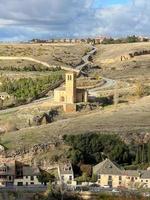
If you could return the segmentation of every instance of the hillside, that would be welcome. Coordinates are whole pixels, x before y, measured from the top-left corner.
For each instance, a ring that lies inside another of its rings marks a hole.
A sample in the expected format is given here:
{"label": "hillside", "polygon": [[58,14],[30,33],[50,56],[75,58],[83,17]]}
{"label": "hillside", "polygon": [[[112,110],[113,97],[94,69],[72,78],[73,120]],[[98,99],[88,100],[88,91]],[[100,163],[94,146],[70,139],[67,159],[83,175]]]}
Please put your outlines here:
{"label": "hillside", "polygon": [[76,134],[88,132],[94,132],[94,131],[102,133],[115,133],[122,134],[130,132],[130,133],[145,132],[145,133],[150,131],[150,125],[149,121],[150,115],[150,96],[139,100],[131,104],[122,105],[116,110],[113,108],[107,108],[106,110],[94,111],[89,113],[83,114],[85,115],[76,114],[70,118],[57,121],[51,124],[38,127],[27,128],[16,132],[6,133],[8,134],[3,135],[2,139],[2,143],[11,149],[18,149],[24,146],[32,146],[37,143],[43,143],[50,141],[54,138],[52,137],[57,137],[64,134]]}
{"label": "hillside", "polygon": [[101,45],[97,45],[97,53],[95,57],[94,58],[94,63],[95,65],[99,65],[101,68],[100,73],[104,76],[120,80],[125,80],[138,79],[143,80],[147,79],[150,80],[150,54],[139,56],[123,61],[120,60],[122,55],[123,56],[127,56],[130,54],[128,53],[136,52],[140,52],[144,50],[150,50],[150,43],[134,43],[129,44],[121,44]]}
{"label": "hillside", "polygon": [[[84,44],[80,45],[81,44],[61,44],[57,43],[59,44],[0,44],[0,57],[6,56],[13,57],[28,57],[36,59],[47,63],[53,66],[67,66],[71,65],[74,66],[78,65],[81,61],[81,57],[87,52],[89,48],[88,45]],[[22,59],[20,60],[14,61],[0,60],[0,69],[8,69],[12,70],[14,68],[13,67],[21,69],[25,66],[32,66],[36,63],[26,61]],[[40,64],[39,67],[41,67]],[[37,63],[35,66],[36,67]]]}
{"label": "hillside", "polygon": [[[138,133],[143,134],[150,134],[150,125],[149,121],[150,115],[150,96],[146,93],[144,93],[142,98],[134,94],[135,92],[135,84],[140,83],[146,86],[150,86],[150,75],[149,77],[150,69],[150,55],[145,55],[139,56],[123,61],[115,60],[116,56],[120,58],[121,55],[127,55],[132,51],[140,51],[145,48],[150,49],[150,43],[140,43],[136,44],[105,45],[97,45],[97,52],[90,63],[91,69],[87,71],[90,79],[79,78],[78,81],[81,81],[79,85],[86,80],[87,82],[92,83],[92,79],[96,82],[99,80],[105,80],[102,86],[96,87],[98,96],[100,91],[103,93],[105,98],[105,92],[109,90],[114,93],[115,85],[118,80],[119,82],[121,90],[130,87],[126,94],[121,94],[120,102],[117,106],[106,104],[103,108],[101,106],[94,110],[89,109],[76,113],[66,114],[60,111],[54,122],[49,124],[38,126],[29,127],[29,120],[34,116],[42,113],[43,112],[49,112],[52,106],[57,106],[52,103],[52,98],[50,97],[36,101],[30,104],[0,112],[1,125],[6,121],[14,122],[20,130],[5,133],[1,137],[1,141],[10,151],[14,150],[18,150],[26,148],[30,148],[37,144],[46,144],[49,142],[59,140],[65,134],[77,134],[89,132],[107,133],[110,134],[118,134],[126,141],[130,143],[134,138],[138,138]],[[104,59],[113,59],[116,61],[110,62],[103,63]],[[34,74],[43,75],[45,72],[40,73],[36,72],[37,73],[32,72],[34,78]],[[81,52],[78,51],[79,58],[81,61]],[[63,150],[59,149],[57,150],[60,152]],[[130,92],[130,88],[132,88],[132,92]],[[131,134],[131,137],[126,135]],[[94,68],[97,64],[99,66]],[[16,116],[14,120],[13,116]],[[90,77],[92,77],[91,82]]]}

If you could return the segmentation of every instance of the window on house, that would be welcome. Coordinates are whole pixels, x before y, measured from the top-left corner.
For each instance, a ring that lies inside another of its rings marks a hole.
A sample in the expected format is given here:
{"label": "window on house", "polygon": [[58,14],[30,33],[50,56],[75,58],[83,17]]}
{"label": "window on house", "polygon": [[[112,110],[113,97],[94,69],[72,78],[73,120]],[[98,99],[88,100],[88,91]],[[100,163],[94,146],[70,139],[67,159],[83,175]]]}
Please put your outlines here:
{"label": "window on house", "polygon": [[13,179],[11,178],[13,177],[9,176],[9,180]]}
{"label": "window on house", "polygon": [[71,181],[72,180],[72,176],[69,176],[69,180]]}
{"label": "window on house", "polygon": [[108,184],[111,188],[112,186],[112,180],[108,180]]}
{"label": "window on house", "polygon": [[119,176],[119,180],[122,180],[122,176]]}
{"label": "window on house", "polygon": [[18,181],[17,186],[23,186],[23,182],[19,182]]}
{"label": "window on house", "polygon": [[26,176],[26,178],[27,180],[28,176]]}
{"label": "window on house", "polygon": [[145,181],[148,182],[148,180]]}
{"label": "window on house", "polygon": [[98,178],[99,179],[101,179],[101,175],[99,173]]}
{"label": "window on house", "polygon": [[112,176],[110,176],[109,175],[108,180],[112,180]]}
{"label": "window on house", "polygon": [[30,182],[31,185],[34,185],[34,182]]}
{"label": "window on house", "polygon": [[26,186],[28,186],[28,182],[26,182]]}
{"label": "window on house", "polygon": [[34,180],[34,176],[31,176],[31,180],[33,181]]}
{"label": "window on house", "polygon": [[143,182],[143,180],[140,181]]}
{"label": "window on house", "polygon": [[134,177],[131,177],[131,181],[134,182]]}

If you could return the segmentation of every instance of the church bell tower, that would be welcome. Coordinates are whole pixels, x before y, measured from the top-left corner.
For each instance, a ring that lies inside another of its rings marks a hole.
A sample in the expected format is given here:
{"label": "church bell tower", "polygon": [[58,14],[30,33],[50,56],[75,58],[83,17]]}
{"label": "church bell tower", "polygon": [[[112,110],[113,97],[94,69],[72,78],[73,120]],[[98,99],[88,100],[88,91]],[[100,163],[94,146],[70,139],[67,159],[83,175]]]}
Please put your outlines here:
{"label": "church bell tower", "polygon": [[72,72],[67,72],[66,75],[66,87],[65,85],[66,89],[65,87],[66,93],[66,103],[71,104],[77,103],[76,102],[76,73],[71,71]]}

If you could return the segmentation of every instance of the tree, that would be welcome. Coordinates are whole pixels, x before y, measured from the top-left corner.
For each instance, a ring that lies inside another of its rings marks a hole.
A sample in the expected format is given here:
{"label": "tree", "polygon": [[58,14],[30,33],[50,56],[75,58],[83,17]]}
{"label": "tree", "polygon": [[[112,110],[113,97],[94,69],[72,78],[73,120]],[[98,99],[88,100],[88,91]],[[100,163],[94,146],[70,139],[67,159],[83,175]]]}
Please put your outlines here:
{"label": "tree", "polygon": [[47,172],[43,170],[41,170],[41,173],[38,178],[39,182],[41,182],[41,183],[46,185],[49,181],[51,183],[55,181],[55,176],[54,175]]}
{"label": "tree", "polygon": [[120,140],[118,136],[114,135],[103,135],[99,134],[87,133],[88,134],[74,135],[68,135],[64,136],[64,140],[66,144],[70,146],[70,148],[68,152],[68,156],[72,161],[75,164],[82,162],[82,163],[89,164],[95,164],[102,161],[103,155],[119,163],[131,163],[132,157],[130,154],[129,148],[125,143]]}

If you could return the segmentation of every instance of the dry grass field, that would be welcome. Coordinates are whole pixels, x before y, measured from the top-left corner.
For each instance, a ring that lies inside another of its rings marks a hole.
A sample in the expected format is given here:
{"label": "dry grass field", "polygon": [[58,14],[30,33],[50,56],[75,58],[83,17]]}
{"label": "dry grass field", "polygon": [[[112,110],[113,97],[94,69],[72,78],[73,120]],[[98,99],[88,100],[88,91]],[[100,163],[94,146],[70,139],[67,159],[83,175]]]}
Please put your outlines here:
{"label": "dry grass field", "polygon": [[[93,111],[79,112],[72,114],[65,114],[58,120],[50,124],[37,127],[26,127],[28,120],[32,114],[36,114],[40,111],[45,111],[49,109],[50,105],[44,108],[38,107],[35,103],[35,105],[25,109],[19,109],[4,113],[0,113],[1,124],[6,120],[12,120],[23,128],[17,131],[7,133],[1,136],[2,143],[11,150],[18,149],[25,146],[29,147],[39,143],[44,143],[52,140],[53,137],[57,137],[64,134],[76,134],[89,132],[110,133],[115,133],[123,135],[125,133],[136,133],[141,132],[146,133],[150,133],[150,96],[146,96],[142,98],[131,97],[131,101],[125,102],[118,105],[117,108],[113,105],[107,106],[103,109],[97,109]],[[132,85],[139,81],[146,85],[150,84],[150,55],[140,56],[135,57],[130,60],[113,62],[111,63],[107,62],[103,63],[103,60],[110,59],[114,59],[123,55],[127,55],[128,53],[145,49],[150,50],[150,43],[139,43],[135,44],[104,45],[97,45],[97,53],[93,59],[93,65],[100,65],[100,69],[95,69],[93,73],[111,79],[118,80],[124,82],[123,87],[128,84]],[[80,46],[80,44],[69,46],[65,45],[60,49],[59,45],[27,45],[25,49],[23,44],[15,49],[15,55],[28,56],[34,55],[34,58],[56,65],[61,63],[70,63],[70,58],[76,61],[76,64],[80,63],[82,55],[87,51],[88,47],[85,45]],[[4,50],[9,50],[7,54],[11,55],[11,48],[6,45]],[[16,116],[14,121],[13,116]],[[86,82],[81,84],[87,84]]]}
{"label": "dry grass field", "polygon": [[150,125],[149,121],[150,115],[150,97],[146,97],[133,102],[135,103],[125,104],[119,105],[117,109],[111,106],[103,110],[99,110],[88,112],[84,114],[77,113],[72,116],[68,118],[57,121],[51,124],[45,125],[38,127],[27,128],[16,132],[11,132],[6,134],[2,136],[2,141],[5,145],[11,149],[17,149],[23,146],[31,146],[37,143],[43,143],[49,141],[54,137],[65,134],[76,134],[89,132],[112,133],[123,134],[128,132],[132,133],[143,132],[150,132]]}
{"label": "dry grass field", "polygon": [[[85,44],[0,44],[0,56],[9,56],[14,57],[12,56],[19,57],[29,57],[42,61],[46,62],[51,65],[65,66],[72,65],[78,65],[81,61],[81,57],[89,50],[89,46]],[[18,61],[14,61],[10,63],[10,61],[0,61],[0,65],[8,67],[8,66],[12,66],[17,65],[15,66],[21,67],[27,64],[26,61],[22,60]],[[32,63],[30,63],[30,64],[34,64]]]}
{"label": "dry grass field", "polygon": [[[97,53],[95,57],[94,58],[94,63],[95,65],[99,65],[101,68],[100,72],[102,75],[113,79],[126,80],[128,81],[133,79],[133,80],[137,79],[146,80],[150,81],[150,55],[137,56],[129,60],[123,61],[122,62],[114,59],[120,59],[121,56],[127,55],[132,52],[140,51],[145,50],[150,50],[150,43],[134,43],[130,44],[123,44],[103,45],[98,45],[97,48]],[[109,60],[114,60],[114,62],[109,63]],[[105,63],[103,62],[106,61]]]}

